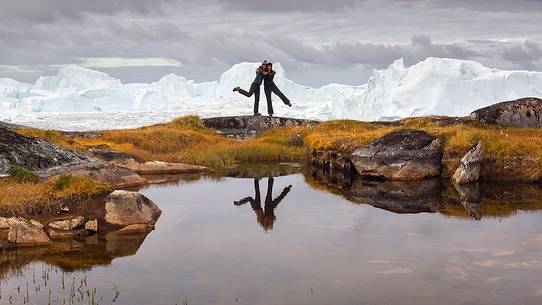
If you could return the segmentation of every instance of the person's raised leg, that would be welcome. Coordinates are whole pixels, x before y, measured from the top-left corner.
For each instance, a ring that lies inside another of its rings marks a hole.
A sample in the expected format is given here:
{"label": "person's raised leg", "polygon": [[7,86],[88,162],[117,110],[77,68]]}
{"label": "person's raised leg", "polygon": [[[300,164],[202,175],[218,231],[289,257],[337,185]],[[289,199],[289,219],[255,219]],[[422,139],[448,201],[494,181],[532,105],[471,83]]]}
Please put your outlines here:
{"label": "person's raised leg", "polygon": [[276,94],[287,106],[292,107],[292,105],[290,101],[280,90],[276,85],[273,85],[271,88],[272,92]]}

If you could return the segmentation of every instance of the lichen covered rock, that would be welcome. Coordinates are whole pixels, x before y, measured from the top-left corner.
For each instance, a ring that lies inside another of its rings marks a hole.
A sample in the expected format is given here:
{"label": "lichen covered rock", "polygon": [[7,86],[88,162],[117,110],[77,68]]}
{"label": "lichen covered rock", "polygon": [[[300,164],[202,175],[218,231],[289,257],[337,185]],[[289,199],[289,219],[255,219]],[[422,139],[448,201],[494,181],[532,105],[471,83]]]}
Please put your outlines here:
{"label": "lichen covered rock", "polygon": [[366,176],[383,178],[389,180],[419,180],[439,176],[442,170],[443,140],[435,137],[423,131],[405,129],[388,134],[376,140],[370,144],[362,148],[356,149],[350,158],[360,176]]}

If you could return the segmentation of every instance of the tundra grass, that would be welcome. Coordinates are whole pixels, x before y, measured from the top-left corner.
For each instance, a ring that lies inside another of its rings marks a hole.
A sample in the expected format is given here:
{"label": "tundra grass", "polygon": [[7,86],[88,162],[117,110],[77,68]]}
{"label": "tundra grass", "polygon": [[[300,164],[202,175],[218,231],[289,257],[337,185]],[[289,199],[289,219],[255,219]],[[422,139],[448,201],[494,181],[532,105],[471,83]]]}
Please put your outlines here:
{"label": "tundra grass", "polygon": [[325,122],[313,127],[286,127],[271,129],[251,139],[241,141],[224,137],[205,127],[199,117],[189,116],[180,118],[168,123],[134,129],[97,132],[95,138],[81,137],[67,137],[58,132],[29,129],[18,131],[24,134],[45,138],[66,148],[87,151],[91,147],[102,145],[111,149],[128,153],[142,161],[154,160],[186,163],[218,168],[230,166],[235,162],[268,161],[284,162],[295,161],[303,161],[305,152],[315,150],[333,150],[351,153],[355,148],[363,146],[388,133],[406,128],[423,130],[445,139],[445,158],[457,163],[458,159],[473,145],[479,140],[483,141],[484,148],[485,170],[496,175],[507,171],[509,175],[532,181],[542,179],[542,129],[516,128],[507,128],[478,124],[443,124],[432,118],[412,118],[389,124],[370,123],[348,120],[337,120]]}
{"label": "tundra grass", "polygon": [[64,200],[90,200],[96,196],[109,193],[112,189],[108,185],[96,182],[87,176],[76,176],[64,175],[59,177],[50,179],[45,181],[32,182],[28,181],[24,182],[19,182],[13,177],[4,178],[0,180],[0,210],[5,213],[10,211],[15,212],[27,211],[46,207]]}

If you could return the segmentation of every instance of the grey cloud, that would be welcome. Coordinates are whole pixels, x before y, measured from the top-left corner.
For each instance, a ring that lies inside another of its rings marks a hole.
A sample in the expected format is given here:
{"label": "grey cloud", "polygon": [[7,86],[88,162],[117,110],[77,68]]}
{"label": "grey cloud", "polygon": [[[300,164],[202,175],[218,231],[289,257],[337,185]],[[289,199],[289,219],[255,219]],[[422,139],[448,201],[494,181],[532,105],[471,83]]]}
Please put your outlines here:
{"label": "grey cloud", "polygon": [[60,17],[72,19],[79,19],[85,14],[89,13],[110,15],[125,11],[136,14],[163,13],[164,5],[174,3],[176,0],[155,0],[151,1],[145,0],[87,0],[83,1],[69,0],[35,0],[13,1],[2,1],[0,8],[0,18],[14,20],[23,20],[32,22],[43,23],[53,22]]}

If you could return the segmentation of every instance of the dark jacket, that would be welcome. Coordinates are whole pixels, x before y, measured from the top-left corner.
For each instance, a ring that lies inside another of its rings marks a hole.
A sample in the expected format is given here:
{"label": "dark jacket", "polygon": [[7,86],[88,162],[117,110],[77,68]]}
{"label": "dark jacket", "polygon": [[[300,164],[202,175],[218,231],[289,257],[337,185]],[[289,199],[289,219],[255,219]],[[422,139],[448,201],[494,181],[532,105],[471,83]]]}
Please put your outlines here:
{"label": "dark jacket", "polygon": [[274,77],[276,73],[273,69],[272,71],[265,75],[263,75],[264,85],[265,86],[269,86],[273,84],[274,84]]}
{"label": "dark jacket", "polygon": [[258,85],[259,87],[262,83],[262,82],[264,79],[263,69],[260,66],[256,71],[256,77],[253,83]]}

